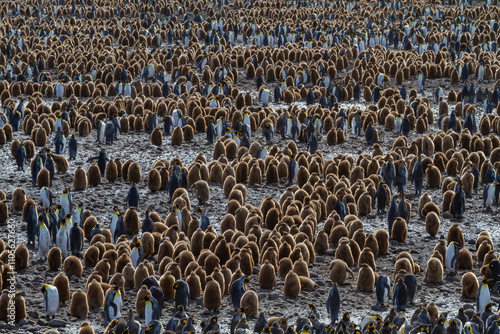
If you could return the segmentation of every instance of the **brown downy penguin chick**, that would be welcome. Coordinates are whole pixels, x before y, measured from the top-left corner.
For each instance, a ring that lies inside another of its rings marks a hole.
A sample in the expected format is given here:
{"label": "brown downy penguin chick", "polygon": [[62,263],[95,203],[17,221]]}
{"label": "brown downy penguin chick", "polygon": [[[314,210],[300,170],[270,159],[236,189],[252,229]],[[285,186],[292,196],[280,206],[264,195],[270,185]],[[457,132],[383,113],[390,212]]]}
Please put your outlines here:
{"label": "brown downy penguin chick", "polygon": [[93,281],[89,284],[87,292],[87,299],[88,305],[91,309],[94,308],[101,308],[104,304],[104,293],[100,283],[96,281],[98,280],[93,279]]}
{"label": "brown downy penguin chick", "polygon": [[39,171],[39,172],[37,176],[37,185],[40,190],[43,187],[49,187],[50,185],[50,173],[48,169],[44,167]]}
{"label": "brown downy penguin chick", "polygon": [[151,296],[151,293],[147,286],[143,284],[137,293],[136,297],[135,304],[136,311],[139,316],[144,316],[145,314],[145,304],[143,301],[144,299],[147,295]]}
{"label": "brown downy penguin chick", "polygon": [[198,198],[199,204],[200,205],[204,204],[203,203],[208,201],[210,196],[210,190],[209,186],[207,182],[203,180],[197,180],[191,187],[195,189],[197,200]]}
{"label": "brown downy penguin chick", "polygon": [[394,222],[393,224],[391,238],[401,243],[402,243],[406,240],[408,231],[407,229],[407,225],[405,221],[405,220],[400,217],[398,217]]}
{"label": "brown downy penguin chick", "polygon": [[96,246],[92,245],[85,251],[83,258],[83,265],[86,267],[95,267],[96,265],[99,261],[99,255],[100,251],[99,250]]}
{"label": "brown downy penguin chick", "polygon": [[477,278],[474,273],[470,272],[466,272],[462,277],[461,282],[462,289],[461,290],[461,295],[463,298],[472,299],[476,299],[477,294],[479,289],[479,283]]}
{"label": "brown downy penguin chick", "polygon": [[439,315],[438,309],[434,302],[432,301],[427,304],[426,309],[431,319],[431,323],[435,323],[435,322]]}
{"label": "brown downy penguin chick", "polygon": [[299,278],[301,286],[301,291],[315,291],[313,290],[319,286],[311,279],[307,277],[303,276],[299,276]]}
{"label": "brown downy penguin chick", "polygon": [[94,334],[94,330],[90,325],[88,322],[83,322],[79,331],[78,334]]}
{"label": "brown downy penguin chick", "polygon": [[369,194],[365,192],[359,198],[357,202],[358,214],[360,216],[365,216],[371,213],[372,209],[372,198]]}
{"label": "brown downy penguin chick", "polygon": [[441,173],[437,166],[428,166],[426,172],[426,181],[428,186],[432,188],[439,188],[441,185]]}
{"label": "brown downy penguin chick", "polygon": [[219,283],[210,276],[206,277],[206,283],[204,292],[203,297],[203,305],[207,310],[212,311],[217,311],[221,308],[221,303],[222,295]]}
{"label": "brown downy penguin chick", "polygon": [[263,265],[262,263],[262,265],[259,272],[258,280],[258,284],[261,289],[272,289],[277,286],[276,285],[276,275],[274,266],[270,264],[268,260],[267,259]]}
{"label": "brown downy penguin chick", "polygon": [[283,290],[286,297],[295,298],[299,296],[301,288],[300,283],[299,276],[295,273],[290,271],[286,276],[285,279],[284,286]]}
{"label": "brown downy penguin chick", "polygon": [[279,262],[278,271],[278,275],[281,277],[286,277],[287,273],[292,270],[293,264],[290,258],[286,257],[284,258],[282,258]]}
{"label": "brown downy penguin chick", "polygon": [[73,188],[76,190],[85,190],[87,187],[87,176],[85,170],[80,166],[79,165],[75,171],[73,181]]}
{"label": "brown downy penguin chick", "polygon": [[370,266],[375,273],[377,271],[375,262],[374,255],[370,248],[366,247],[365,246],[361,252],[358,259],[358,269],[360,269],[363,264],[366,264]]}
{"label": "brown downy penguin chick", "polygon": [[440,260],[436,258],[431,258],[427,263],[427,269],[426,269],[424,281],[430,283],[440,283],[443,279],[443,266]]}
{"label": "brown downy penguin chick", "polygon": [[335,254],[335,258],[338,259],[343,260],[349,267],[353,266],[354,262],[354,259],[351,250],[349,246],[349,240],[346,238],[342,238],[336,250]]}
{"label": "brown downy penguin chick", "polygon": [[[142,261],[135,270],[134,277],[134,286],[137,290],[141,287],[142,281],[148,277],[149,277],[149,272],[147,268]],[[127,281],[126,275],[122,273],[124,276]]]}
{"label": "brown downy penguin chick", "polygon": [[147,180],[149,190],[152,192],[156,192],[160,190],[161,188],[162,182],[160,173],[157,169],[153,168],[149,171],[148,176],[148,182]]}
{"label": "brown downy penguin chick", "polygon": [[9,301],[10,303],[9,291],[8,289],[4,289],[0,297],[0,321],[5,321],[5,322],[9,321],[8,314],[9,313],[8,309]]}
{"label": "brown downy penguin chick", "polygon": [[440,226],[440,219],[438,215],[434,212],[429,212],[425,217],[425,227],[426,231],[429,235],[434,236],[438,233]]}
{"label": "brown downy penguin chick", "polygon": [[316,239],[314,243],[314,250],[316,254],[320,254],[321,255],[323,254],[329,249],[328,236],[324,231],[325,230],[321,230],[316,237]]}
{"label": "brown downy penguin chick", "polygon": [[376,238],[379,249],[379,255],[384,255],[388,253],[389,247],[389,234],[386,229],[378,229],[374,234],[375,238]]}
{"label": "brown downy penguin chick", "polygon": [[432,202],[432,198],[430,196],[428,192],[424,192],[426,193],[422,194],[419,200],[417,211],[418,215],[422,218],[426,218],[425,217],[422,212],[423,210],[423,208],[427,203]]}
{"label": "brown downy penguin chick", "polygon": [[[200,278],[196,275],[194,271],[189,274],[189,275],[186,279],[186,283],[188,284],[190,293],[190,298],[191,300],[195,300],[202,295],[202,290]],[[171,280],[174,280],[173,276]]]}
{"label": "brown downy penguin chick", "polygon": [[337,284],[342,285],[344,284],[347,278],[347,275],[350,274],[353,280],[354,278],[354,274],[353,272],[347,265],[343,260],[335,259],[330,263],[330,267],[329,278],[332,282],[336,282]]}
{"label": "brown downy penguin chick", "polygon": [[47,260],[48,266],[50,270],[55,270],[59,269],[62,265],[62,255],[61,250],[57,247],[52,247],[49,251],[48,255],[47,256]]}
{"label": "brown downy penguin chick", "polygon": [[367,263],[363,263],[360,267],[358,278],[356,285],[357,289],[358,289],[363,292],[372,292],[374,288],[375,284],[375,274],[372,269]]}
{"label": "brown downy penguin chick", "polygon": [[309,277],[308,267],[308,263],[305,261],[303,259],[302,254],[298,260],[294,262],[293,266],[292,271],[298,275],[301,276]]}
{"label": "brown downy penguin chick", "polygon": [[70,289],[68,277],[62,272],[61,272],[54,278],[53,283],[53,285],[58,289],[59,297],[59,302],[64,303],[70,299]]}
{"label": "brown downy penguin chick", "polygon": [[9,209],[7,204],[7,200],[4,198],[2,199],[0,199],[0,223],[4,223],[9,217]]}
{"label": "brown downy penguin chick", "polygon": [[460,249],[464,247],[465,242],[463,233],[460,227],[457,223],[453,223],[448,230],[447,239],[447,243],[449,244],[453,241],[455,241],[458,245]]}
{"label": "brown downy penguin chick", "polygon": [[[161,276],[160,281],[160,286],[163,292],[165,301],[173,299],[175,294],[175,290],[173,287],[175,280],[174,276],[168,273],[166,273]],[[201,295],[201,285],[200,287],[200,297]]]}
{"label": "brown downy penguin chick", "polygon": [[459,252],[458,267],[462,269],[464,269],[471,270],[473,266],[473,261],[472,256],[468,249],[464,248],[461,248]]}
{"label": "brown downy penguin chick", "polygon": [[105,177],[108,181],[109,182],[115,182],[118,176],[118,171],[117,166],[114,160],[112,159],[110,159],[106,165],[105,172]]}
{"label": "brown downy penguin chick", "polygon": [[485,254],[483,261],[483,265],[487,265],[493,260],[498,259],[494,252],[494,250],[489,250],[487,254]]}
{"label": "brown downy penguin chick", "polygon": [[97,187],[101,182],[101,175],[99,167],[94,162],[88,167],[87,174],[87,179],[88,183],[90,186]]}
{"label": "brown downy penguin chick", "polygon": [[127,179],[132,183],[138,184],[138,183],[142,181],[142,176],[140,166],[138,162],[132,162],[129,166],[127,175]]}
{"label": "brown downy penguin chick", "polygon": [[[15,270],[17,271],[28,268],[29,262],[29,252],[26,246],[22,243],[20,243],[16,248],[14,253],[15,257]],[[59,265],[58,269],[61,266]]]}
{"label": "brown downy penguin chick", "polygon": [[12,198],[12,206],[15,211],[19,211],[23,209],[24,204],[26,201],[26,194],[23,188],[18,187],[13,191]]}
{"label": "brown downy penguin chick", "polygon": [[64,273],[69,277],[73,276],[74,275],[80,278],[83,272],[83,267],[81,261],[75,256],[69,256],[64,260],[63,267]]}
{"label": "brown downy penguin chick", "polygon": [[140,219],[135,207],[129,207],[125,214],[124,218],[124,222],[126,233],[130,236],[134,235],[139,232],[140,228],[140,223],[141,225]]}
{"label": "brown downy penguin chick", "polygon": [[88,315],[89,308],[86,295],[81,289],[79,289],[73,293],[71,300],[70,308],[70,312],[71,316],[78,318],[85,317]]}
{"label": "brown downy penguin chick", "polygon": [[434,251],[438,251],[441,255],[441,256],[444,260],[445,256],[447,247],[446,246],[446,241],[444,239],[440,239],[438,243],[434,248]]}
{"label": "brown downy penguin chick", "polygon": [[181,128],[181,127],[178,126],[173,129],[171,137],[171,145],[175,146],[182,145],[184,139],[183,132]]}
{"label": "brown downy penguin chick", "polygon": [[240,301],[240,307],[244,309],[245,309],[245,315],[250,318],[256,317],[259,313],[259,302],[257,294],[253,290],[249,290],[245,292]]}
{"label": "brown downy penguin chick", "polygon": [[15,293],[14,303],[15,305],[15,323],[18,323],[23,319],[27,318],[25,300],[22,295],[22,291],[21,293],[20,291]]}

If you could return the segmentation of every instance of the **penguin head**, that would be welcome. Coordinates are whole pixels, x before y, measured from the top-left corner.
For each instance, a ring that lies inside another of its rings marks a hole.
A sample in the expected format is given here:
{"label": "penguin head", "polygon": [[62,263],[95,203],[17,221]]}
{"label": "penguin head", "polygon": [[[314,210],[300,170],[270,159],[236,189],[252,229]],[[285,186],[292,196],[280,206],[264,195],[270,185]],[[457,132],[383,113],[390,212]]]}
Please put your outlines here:
{"label": "penguin head", "polygon": [[142,300],[142,302],[145,302],[150,301],[150,297],[151,297],[148,293]]}
{"label": "penguin head", "polygon": [[46,284],[42,286],[41,287],[41,291],[44,296],[46,292],[49,286],[50,285]]}

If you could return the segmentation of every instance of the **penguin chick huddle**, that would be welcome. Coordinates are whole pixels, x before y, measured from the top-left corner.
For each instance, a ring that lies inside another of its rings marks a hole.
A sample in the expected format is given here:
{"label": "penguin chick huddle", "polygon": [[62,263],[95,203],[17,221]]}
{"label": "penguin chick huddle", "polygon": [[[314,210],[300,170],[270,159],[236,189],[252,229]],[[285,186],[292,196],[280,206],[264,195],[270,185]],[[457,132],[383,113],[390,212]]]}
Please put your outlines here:
{"label": "penguin chick huddle", "polygon": [[500,200],[500,49],[498,1],[336,1],[171,0],[93,1],[16,0],[0,3],[0,225],[0,318],[10,330],[74,333],[248,333],[493,334],[500,330],[499,312],[493,311],[500,282],[500,263],[494,247],[498,235],[495,218]]}

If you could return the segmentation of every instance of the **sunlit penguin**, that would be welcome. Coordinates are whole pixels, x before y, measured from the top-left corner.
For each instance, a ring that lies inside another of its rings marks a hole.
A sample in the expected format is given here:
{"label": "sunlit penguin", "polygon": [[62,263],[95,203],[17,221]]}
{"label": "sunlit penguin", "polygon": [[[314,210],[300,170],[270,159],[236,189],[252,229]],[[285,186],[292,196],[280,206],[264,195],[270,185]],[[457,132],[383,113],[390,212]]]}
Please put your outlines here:
{"label": "sunlit penguin", "polygon": [[262,105],[265,107],[269,105],[270,99],[270,90],[266,88],[262,90],[260,98],[261,100]]}
{"label": "sunlit penguin", "polygon": [[457,271],[459,255],[459,248],[458,244],[454,241],[451,241],[446,250],[445,257],[445,265],[448,270],[455,274]]}
{"label": "sunlit penguin", "polygon": [[142,301],[145,303],[145,323],[148,324],[152,321],[155,320],[159,320],[159,319],[161,315],[160,307],[157,300],[152,296],[148,294],[144,297]]}
{"label": "sunlit penguin", "polygon": [[402,119],[401,115],[399,113],[395,118],[395,132],[397,133],[401,133]]}
{"label": "sunlit penguin", "polygon": [[44,297],[44,306],[47,320],[54,319],[55,315],[59,310],[60,306],[59,293],[57,287],[49,284],[46,284],[41,287],[41,291]]}
{"label": "sunlit penguin", "polygon": [[122,297],[120,291],[120,287],[112,286],[109,290],[106,296],[104,304],[104,310],[106,317],[106,321],[111,321],[115,319],[120,319],[121,317]]}
{"label": "sunlit penguin", "polygon": [[77,223],[79,227],[81,227],[83,228],[84,219],[83,218],[83,203],[79,203],[76,208],[71,217],[71,222],[73,223]]}
{"label": "sunlit penguin", "polygon": [[487,280],[483,279],[476,297],[476,312],[482,312],[484,311],[487,304],[491,303],[491,296]]}
{"label": "sunlit penguin", "polygon": [[336,282],[332,282],[332,286],[329,292],[327,299],[327,312],[329,316],[332,323],[335,323],[338,319],[341,301],[340,295],[337,284]]}
{"label": "sunlit penguin", "polygon": [[130,259],[132,264],[134,268],[137,268],[139,264],[143,262],[144,260],[144,251],[141,242],[139,242],[135,244],[131,251],[130,255]]}
{"label": "sunlit penguin", "polygon": [[380,275],[377,280],[375,285],[377,301],[377,305],[384,306],[388,301],[390,293],[390,279],[385,275]]}
{"label": "sunlit penguin", "polygon": [[361,119],[359,115],[360,114],[355,114],[352,119],[351,121],[351,125],[352,133],[353,135],[358,137],[361,136]]}
{"label": "sunlit penguin", "polygon": [[434,95],[436,103],[439,103],[441,97],[444,95],[442,87],[438,87],[436,90]]}
{"label": "sunlit penguin", "polygon": [[500,182],[495,182],[497,183],[493,183],[487,184],[483,192],[483,204],[485,209],[487,210],[491,210],[491,206],[495,203],[494,199],[495,199],[496,190],[497,186],[500,186]]}
{"label": "sunlit penguin", "polygon": [[66,219],[62,222],[60,227],[57,233],[56,241],[56,245],[61,251],[62,258],[64,259],[68,257],[69,247],[69,239],[68,237],[69,233],[67,229],[67,223],[71,223],[69,217],[66,221]]}
{"label": "sunlit penguin", "polygon": [[49,231],[44,222],[42,221],[41,221],[39,226],[38,239],[38,254],[39,258],[44,260],[46,259],[50,249],[50,244],[51,240]]}
{"label": "sunlit penguin", "polygon": [[206,133],[207,143],[209,144],[213,144],[216,138],[216,134],[214,124],[211,120],[207,125],[206,129]]}
{"label": "sunlit penguin", "polygon": [[101,120],[99,120],[97,126],[97,138],[96,142],[104,143],[105,137],[105,123]]}
{"label": "sunlit penguin", "polygon": [[52,199],[53,197],[52,193],[49,188],[44,186],[40,190],[40,194],[42,206],[46,208],[50,208],[52,205]]}
{"label": "sunlit penguin", "polygon": [[65,87],[61,81],[56,84],[55,92],[56,90],[56,98],[60,101],[61,101],[65,94]]}
{"label": "sunlit penguin", "polygon": [[386,75],[382,73],[379,73],[377,76],[377,85],[382,87],[383,90],[385,82],[389,80],[389,77]]}
{"label": "sunlit penguin", "polygon": [[266,156],[268,155],[268,151],[269,147],[267,146],[261,146],[258,151],[257,154],[257,159],[261,159],[265,160]]}

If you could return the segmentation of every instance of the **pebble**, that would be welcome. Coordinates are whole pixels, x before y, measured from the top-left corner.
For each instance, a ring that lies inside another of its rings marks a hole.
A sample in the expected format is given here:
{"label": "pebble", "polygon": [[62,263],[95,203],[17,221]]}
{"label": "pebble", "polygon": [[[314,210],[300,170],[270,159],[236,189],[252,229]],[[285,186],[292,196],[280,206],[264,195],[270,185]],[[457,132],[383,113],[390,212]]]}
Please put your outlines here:
{"label": "pebble", "polygon": [[26,313],[28,314],[30,318],[37,319],[39,318],[39,316],[38,312],[34,311],[30,311]]}
{"label": "pebble", "polygon": [[269,294],[268,295],[268,299],[271,300],[275,300],[279,298],[277,297],[279,297],[277,293],[271,293]]}
{"label": "pebble", "polygon": [[49,326],[54,327],[64,327],[66,326],[66,322],[62,320],[57,319],[53,319],[49,322]]}

